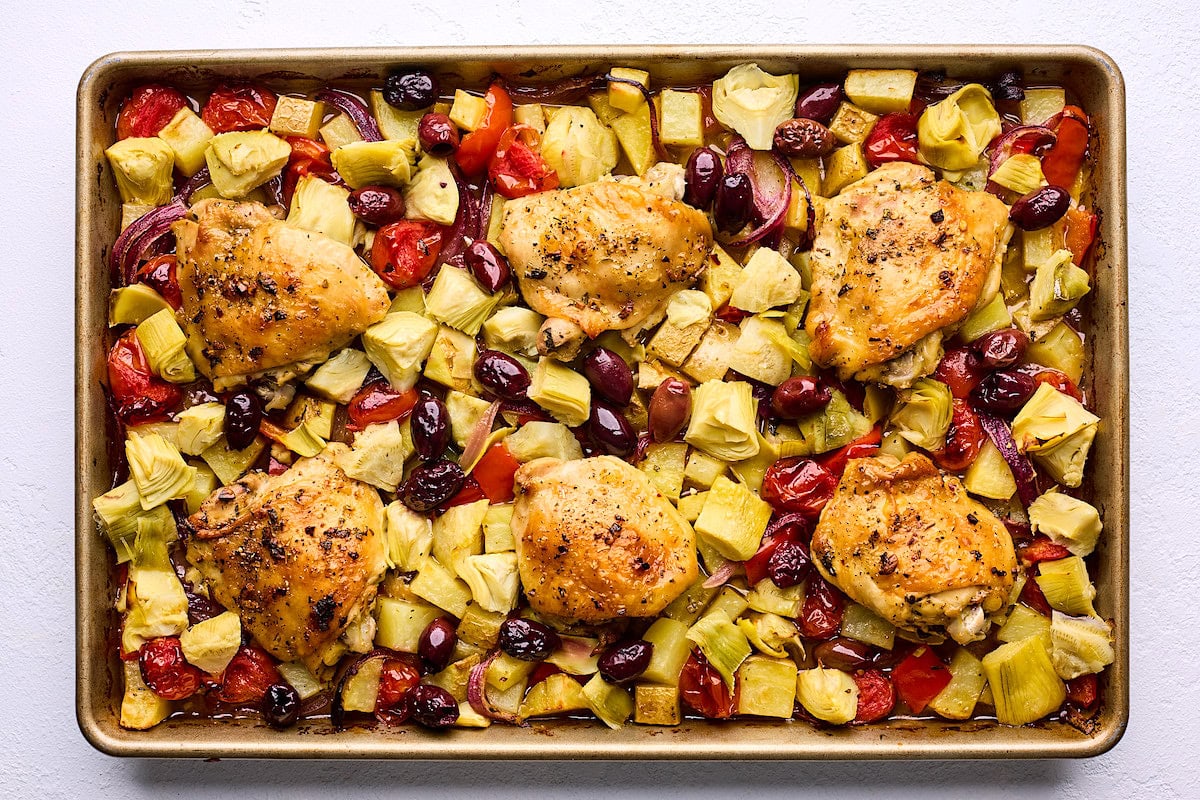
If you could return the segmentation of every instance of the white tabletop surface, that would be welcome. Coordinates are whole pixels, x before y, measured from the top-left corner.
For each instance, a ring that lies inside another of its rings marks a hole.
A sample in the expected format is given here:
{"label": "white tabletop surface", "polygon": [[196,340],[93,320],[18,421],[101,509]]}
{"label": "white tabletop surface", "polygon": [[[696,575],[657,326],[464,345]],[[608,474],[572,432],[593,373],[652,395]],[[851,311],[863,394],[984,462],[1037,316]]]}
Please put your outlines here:
{"label": "white tabletop surface", "polygon": [[[43,797],[309,797],[331,788],[337,795],[415,797],[825,797],[950,798],[973,797],[1200,797],[1200,548],[1196,547],[1200,436],[1197,420],[1200,264],[1192,237],[1200,229],[1197,169],[1200,29],[1194,4],[1139,1],[953,3],[654,0],[631,2],[526,0],[505,11],[503,2],[287,2],[194,0],[174,3],[27,1],[5,4],[0,46],[0,220],[7,231],[0,297],[0,480],[0,676],[0,797]],[[112,50],[284,46],[703,41],[708,42],[1069,42],[1096,45],[1116,58],[1128,82],[1133,479],[1132,720],[1124,740],[1107,756],[1081,762],[804,764],[447,764],[196,762],[116,760],[93,751],[79,733],[74,720],[72,521],[73,431],[72,371],[74,94],[78,77],[93,59]]]}

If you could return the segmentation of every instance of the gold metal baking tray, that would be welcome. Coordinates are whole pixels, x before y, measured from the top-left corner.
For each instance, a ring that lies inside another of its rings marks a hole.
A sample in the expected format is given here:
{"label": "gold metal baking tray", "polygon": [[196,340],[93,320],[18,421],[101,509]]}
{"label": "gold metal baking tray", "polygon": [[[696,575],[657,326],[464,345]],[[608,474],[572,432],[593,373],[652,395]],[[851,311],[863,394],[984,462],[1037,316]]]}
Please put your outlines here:
{"label": "gold metal baking tray", "polygon": [[[1128,520],[1128,379],[1124,84],[1116,64],[1102,52],[1082,46],[756,46],[594,46],[403,48],[149,52],[108,54],[83,74],[77,96],[76,441],[77,718],[84,736],[102,752],[127,756],[454,759],[840,759],[1080,757],[1102,754],[1118,742],[1127,724],[1129,707]],[[327,83],[352,86],[378,85],[390,67],[424,64],[462,83],[482,85],[493,71],[545,79],[603,69],[614,63],[648,69],[657,84],[707,81],[748,60],[772,71],[827,77],[855,67],[942,69],[955,76],[989,76],[1019,67],[1030,83],[1064,84],[1093,116],[1099,133],[1095,201],[1102,220],[1087,334],[1091,398],[1104,423],[1091,455],[1092,499],[1103,515],[1105,530],[1094,568],[1098,611],[1115,622],[1117,661],[1101,676],[1103,710],[1090,737],[1059,721],[1015,729],[987,722],[900,721],[862,727],[818,729],[802,722],[686,722],[675,729],[630,725],[615,731],[593,722],[545,721],[523,728],[496,725],[484,730],[352,729],[334,733],[326,720],[309,721],[282,733],[253,720],[172,719],[147,732],[123,731],[117,723],[122,685],[114,645],[110,557],[92,519],[90,498],[112,486],[101,381],[109,279],[105,259],[118,227],[121,206],[102,150],[110,143],[120,100],[137,83],[162,80],[187,89],[203,87],[220,76],[263,80],[277,90],[316,88]]]}

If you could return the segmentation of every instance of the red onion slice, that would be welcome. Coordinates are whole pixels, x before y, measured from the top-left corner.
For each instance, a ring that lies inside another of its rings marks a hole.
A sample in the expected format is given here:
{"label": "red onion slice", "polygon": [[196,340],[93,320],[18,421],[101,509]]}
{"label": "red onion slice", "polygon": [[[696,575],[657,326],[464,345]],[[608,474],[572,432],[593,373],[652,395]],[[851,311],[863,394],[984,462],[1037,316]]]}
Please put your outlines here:
{"label": "red onion slice", "polygon": [[493,196],[490,181],[483,180],[480,186],[468,181],[457,166],[451,161],[449,166],[459,192],[459,205],[453,225],[447,235],[430,276],[434,277],[442,265],[455,259],[463,253],[470,242],[486,236],[491,212]]}
{"label": "red onion slice", "polygon": [[1037,499],[1040,494],[1037,482],[1037,475],[1031,462],[1018,450],[1008,425],[1002,419],[986,414],[980,414],[979,418],[983,428],[1012,471],[1016,482],[1018,496],[1023,505],[1027,507]]}
{"label": "red onion slice", "polygon": [[383,136],[376,121],[363,101],[355,95],[341,90],[327,88],[317,93],[317,99],[328,103],[347,115],[354,124],[360,136],[366,141],[383,141]]}
{"label": "red onion slice", "polygon": [[534,85],[513,85],[505,77],[499,76],[495,79],[510,96],[532,102],[571,102],[578,99],[588,92],[601,90],[606,84],[608,78],[604,75],[589,75],[563,79],[548,84]]}
{"label": "red onion slice", "polygon": [[522,721],[515,715],[497,711],[490,706],[486,696],[486,675],[488,667],[501,654],[498,650],[493,652],[479,664],[472,668],[469,674],[467,692],[469,704],[479,714],[492,720],[505,722],[516,725],[523,725]]}
{"label": "red onion slice", "polygon": [[996,172],[1000,165],[1010,157],[1015,146],[1029,140],[1033,142],[1030,150],[1034,152],[1052,145],[1056,142],[1056,134],[1050,128],[1042,126],[1019,126],[1013,128],[999,137],[994,146],[990,158],[989,177]]}
{"label": "red onion slice", "polygon": [[158,207],[134,221],[118,237],[109,256],[110,268],[114,276],[120,276],[124,286],[135,281],[138,261],[149,248],[168,232],[172,223],[186,216],[188,209],[186,203],[177,195],[169,204]]}
{"label": "red onion slice", "polygon": [[715,571],[706,579],[702,585],[705,588],[716,588],[722,586],[730,580],[736,572],[740,563],[733,561],[728,561]]}
{"label": "red onion slice", "polygon": [[497,415],[502,407],[501,401],[494,401],[473,428],[468,438],[460,459],[461,464],[473,464],[483,454],[483,450],[490,435]]}
{"label": "red onion slice", "polygon": [[[786,159],[772,150],[769,154],[749,152],[749,174],[752,182],[755,205],[764,221],[749,233],[729,243],[730,247],[741,247],[757,242],[778,230],[782,225],[791,202],[793,180],[804,184]],[[748,160],[742,148],[748,149],[742,141],[740,148],[733,146],[727,158],[727,172],[730,171],[729,164],[732,160],[736,168],[740,167]],[[778,170],[778,174],[772,175],[767,165],[772,165]],[[811,223],[813,213],[810,204],[809,214]]]}
{"label": "red onion slice", "polygon": [[208,167],[204,167],[187,180],[176,196],[184,202],[190,204],[192,195],[197,191],[211,183],[211,177]]}

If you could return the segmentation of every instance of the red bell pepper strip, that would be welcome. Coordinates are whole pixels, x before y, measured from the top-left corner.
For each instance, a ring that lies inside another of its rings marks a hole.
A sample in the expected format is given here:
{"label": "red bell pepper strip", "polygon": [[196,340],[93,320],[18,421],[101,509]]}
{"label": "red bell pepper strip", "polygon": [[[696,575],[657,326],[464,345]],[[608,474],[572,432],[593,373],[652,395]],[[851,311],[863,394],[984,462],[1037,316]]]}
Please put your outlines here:
{"label": "red bell pepper strip", "polygon": [[478,128],[463,138],[455,157],[459,166],[465,174],[471,177],[478,176],[486,170],[505,130],[512,124],[513,108],[510,96],[499,84],[493,84],[488,90],[485,96],[485,112],[483,120]]}
{"label": "red bell pepper strip", "polygon": [[506,503],[514,498],[514,475],[521,464],[512,455],[502,441],[491,446],[478,461],[472,472],[480,488],[491,503]]}
{"label": "red bell pepper strip", "polygon": [[1076,107],[1067,106],[1057,126],[1057,140],[1042,158],[1042,171],[1049,184],[1070,189],[1082,165],[1087,150],[1089,133],[1087,116]]}
{"label": "red bell pepper strip", "polygon": [[1065,216],[1066,223],[1065,240],[1066,245],[1072,254],[1072,260],[1077,266],[1082,264],[1096,237],[1099,220],[1097,215],[1083,208],[1075,207],[1068,210]]}
{"label": "red bell pepper strip", "polygon": [[950,683],[952,676],[948,668],[933,652],[930,648],[922,646],[915,650],[894,668],[891,677],[900,698],[914,713],[921,713],[932,700]]}

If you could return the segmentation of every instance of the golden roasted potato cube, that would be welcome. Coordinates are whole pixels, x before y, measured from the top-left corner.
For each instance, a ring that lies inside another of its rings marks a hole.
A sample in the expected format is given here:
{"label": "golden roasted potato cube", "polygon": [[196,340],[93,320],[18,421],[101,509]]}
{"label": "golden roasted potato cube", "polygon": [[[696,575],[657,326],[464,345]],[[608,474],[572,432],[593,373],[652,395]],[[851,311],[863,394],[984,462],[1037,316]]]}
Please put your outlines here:
{"label": "golden roasted potato cube", "polygon": [[667,378],[678,378],[690,383],[684,375],[658,361],[641,361],[638,365],[638,388],[642,390],[653,391]]}
{"label": "golden roasted potato cube", "polygon": [[[608,101],[616,109],[627,112],[636,111],[645,100],[641,91],[637,87],[624,82],[610,81],[608,85]],[[609,70],[609,75],[615,78],[633,81],[644,87],[649,88],[649,75],[647,71],[630,68],[616,67]]]}
{"label": "golden roasted potato cube", "polygon": [[707,497],[708,491],[696,493],[682,497],[678,501],[677,508],[681,515],[690,523],[694,523],[699,516]]}
{"label": "golden roasted potato cube", "polygon": [[663,144],[698,147],[704,145],[704,133],[701,96],[695,92],[665,90],[660,94],[662,114],[660,129],[660,138]]}
{"label": "golden roasted potato cube", "polygon": [[319,130],[324,113],[324,103],[284,95],[280,95],[270,121],[269,130],[279,136],[298,136],[308,138],[315,138]]}
{"label": "golden roasted potato cube", "polygon": [[160,132],[158,136],[169,144],[174,153],[175,166],[184,176],[191,177],[205,165],[205,150],[214,133],[195,112],[186,106],[181,108]]}
{"label": "golden roasted potato cube", "polygon": [[859,69],[849,71],[844,84],[844,91],[852,102],[867,111],[877,114],[900,112],[907,112],[910,105],[918,73],[912,70],[896,69]]}
{"label": "golden roasted potato cube", "polygon": [[650,123],[651,104],[644,104],[633,112],[622,114],[611,121],[610,126],[616,134],[622,150],[628,159],[636,174],[642,176],[657,160],[657,154],[653,145]]}
{"label": "golden roasted potato cube", "polygon": [[357,129],[347,115],[339,114],[319,128],[319,133],[322,140],[331,150],[335,150],[341,146],[363,140]]}
{"label": "golden roasted potato cube", "polygon": [[784,225],[786,229],[802,233],[806,231],[808,227],[809,203],[804,193],[797,183],[793,183],[793,189],[789,206],[784,219]]}
{"label": "golden roasted potato cube", "polygon": [[681,712],[678,686],[640,684],[635,687],[635,700],[634,721],[639,724],[658,725],[678,725],[681,720]]}
{"label": "golden roasted potato cube", "polygon": [[121,232],[131,224],[144,215],[154,210],[156,206],[137,203],[122,203]]}
{"label": "golden roasted potato cube", "polygon": [[794,158],[790,160],[794,170],[799,178],[803,180],[810,193],[815,196],[821,195],[822,189],[822,183],[823,167],[821,159],[817,158],[807,159]]}
{"label": "golden roasted potato cube", "polygon": [[823,194],[829,197],[835,196],[845,187],[852,183],[865,177],[868,173],[869,169],[861,143],[854,142],[838,149],[830,156],[823,186]]}
{"label": "golden roasted potato cube", "polygon": [[709,298],[714,309],[718,309],[729,301],[735,283],[743,268],[739,263],[730,256],[726,252],[720,245],[714,244],[708,259],[708,266],[701,279],[701,288]]}
{"label": "golden roasted potato cube", "polygon": [[449,114],[450,119],[459,127],[472,132],[481,125],[487,110],[485,98],[470,94],[460,89],[456,89],[454,99]]}
{"label": "golden roasted potato cube", "polygon": [[540,134],[545,132],[546,126],[546,116],[542,105],[536,103],[516,106],[513,112],[514,121],[518,124],[527,125],[534,129]]}
{"label": "golden roasted potato cube", "polygon": [[725,461],[713,457],[699,450],[694,449],[688,458],[684,473],[685,479],[695,485],[707,489],[722,475],[726,472],[728,465]]}
{"label": "golden roasted potato cube", "polygon": [[840,142],[846,144],[863,142],[870,133],[878,120],[878,116],[867,111],[849,102],[842,101],[828,128]]}
{"label": "golden roasted potato cube", "polygon": [[647,345],[646,351],[649,357],[658,359],[674,367],[680,367],[698,344],[706,331],[710,322],[702,320],[680,329],[668,321],[663,322]]}
{"label": "golden roasted potato cube", "polygon": [[733,350],[740,335],[740,330],[735,326],[722,321],[716,321],[711,325],[698,345],[681,369],[697,382],[722,379],[728,370],[733,354]]}

